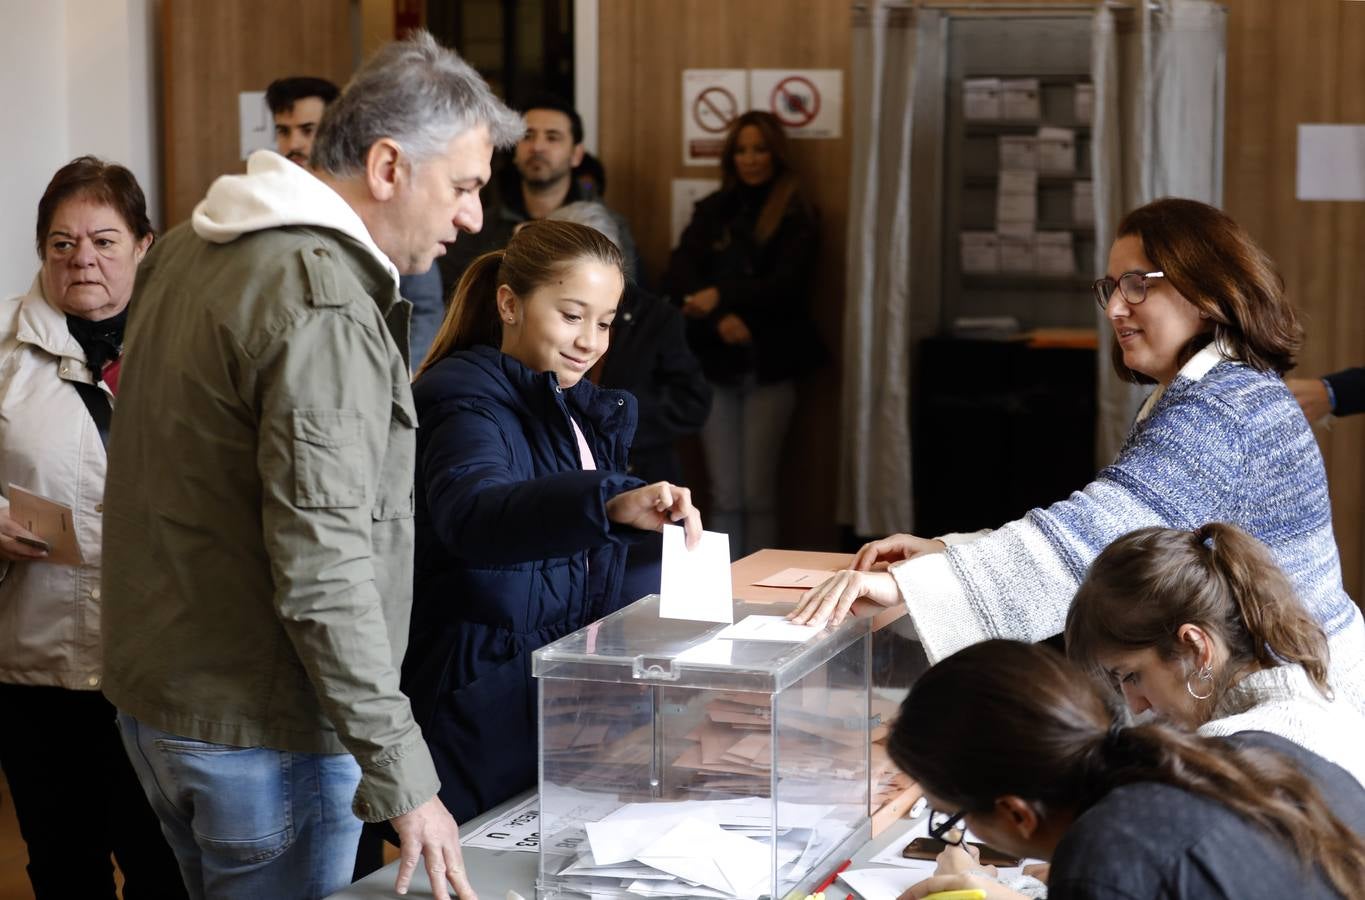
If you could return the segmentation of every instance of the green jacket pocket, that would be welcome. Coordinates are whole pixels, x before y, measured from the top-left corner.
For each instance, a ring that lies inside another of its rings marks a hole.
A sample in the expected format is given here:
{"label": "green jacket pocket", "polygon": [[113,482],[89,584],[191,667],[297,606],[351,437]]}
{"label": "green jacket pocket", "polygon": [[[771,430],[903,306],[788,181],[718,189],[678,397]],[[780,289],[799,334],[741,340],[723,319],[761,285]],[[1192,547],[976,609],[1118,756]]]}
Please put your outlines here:
{"label": "green jacket pocket", "polygon": [[293,440],[295,479],[295,505],[300,508],[352,508],[364,505],[366,497],[366,486],[361,462],[363,421],[359,411],[343,409],[302,409],[293,411]]}

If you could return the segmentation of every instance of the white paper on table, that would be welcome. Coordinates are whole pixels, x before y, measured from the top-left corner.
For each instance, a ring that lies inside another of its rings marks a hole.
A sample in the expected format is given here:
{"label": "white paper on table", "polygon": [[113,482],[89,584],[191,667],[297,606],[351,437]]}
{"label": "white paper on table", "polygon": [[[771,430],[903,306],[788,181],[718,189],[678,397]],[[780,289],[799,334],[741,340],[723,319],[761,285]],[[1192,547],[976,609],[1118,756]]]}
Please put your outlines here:
{"label": "white paper on table", "polygon": [[10,503],[9,516],[22,527],[39,537],[49,545],[48,554],[37,561],[63,565],[77,566],[84,562],[74,529],[73,511],[70,507],[14,484],[10,482],[8,489]]}
{"label": "white paper on table", "polygon": [[740,897],[751,897],[760,892],[769,877],[772,849],[752,839],[726,832],[716,824],[689,818],[681,822],[642,851],[636,857],[640,862],[690,881]]}
{"label": "white paper on table", "polygon": [[933,874],[935,865],[932,861],[928,861],[928,871],[906,868],[874,868],[849,870],[839,873],[838,879],[846,884],[864,900],[896,900],[904,891]]}
{"label": "white paper on table", "polygon": [[461,846],[525,852],[539,852],[541,825],[539,813],[539,797],[533,795],[495,819],[488,822],[471,834],[461,836]]}
{"label": "white paper on table", "polygon": [[834,574],[834,570],[828,570],[790,567],[751,583],[756,586],[761,586],[783,588],[809,588],[814,587],[826,580]]}
{"label": "white paper on table", "polygon": [[728,534],[704,531],[697,546],[690,550],[686,546],[684,528],[673,525],[664,525],[660,587],[660,618],[727,623],[733,622],[733,597],[730,566],[730,549]]}
{"label": "white paper on table", "polygon": [[[770,826],[774,801],[764,797],[751,797],[715,802],[709,805],[714,812],[714,817],[718,824],[738,826]],[[777,827],[784,829],[808,829],[816,827],[835,807],[831,805],[811,804],[777,801]]]}
{"label": "white paper on table", "polygon": [[783,616],[761,615],[750,615],[744,619],[720,631],[716,638],[731,640],[763,641],[791,643],[802,643],[814,637],[823,630],[822,626],[798,625],[787,621]]}

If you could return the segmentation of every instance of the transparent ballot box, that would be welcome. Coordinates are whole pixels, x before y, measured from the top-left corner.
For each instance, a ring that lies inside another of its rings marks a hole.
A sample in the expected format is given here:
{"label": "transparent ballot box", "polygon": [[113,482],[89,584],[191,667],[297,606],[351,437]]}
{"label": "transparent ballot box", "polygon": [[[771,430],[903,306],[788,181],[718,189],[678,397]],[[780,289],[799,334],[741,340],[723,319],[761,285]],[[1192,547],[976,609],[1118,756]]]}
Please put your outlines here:
{"label": "transparent ballot box", "polygon": [[849,619],[836,628],[787,630],[771,604],[735,601],[735,623],[764,626],[752,631],[753,640],[718,637],[726,625],[659,618],[659,597],[650,596],[535,652],[533,666],[539,689],[539,772],[541,835],[537,897],[700,897],[781,898],[811,889],[869,839],[870,619]]}

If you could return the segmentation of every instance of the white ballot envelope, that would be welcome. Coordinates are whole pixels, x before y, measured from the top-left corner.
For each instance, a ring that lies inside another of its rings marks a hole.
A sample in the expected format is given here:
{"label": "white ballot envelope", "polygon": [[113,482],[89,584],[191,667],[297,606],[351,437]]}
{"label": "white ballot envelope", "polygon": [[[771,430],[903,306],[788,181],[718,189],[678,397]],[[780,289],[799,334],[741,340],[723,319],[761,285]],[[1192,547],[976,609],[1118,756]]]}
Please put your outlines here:
{"label": "white ballot envelope", "polygon": [[37,535],[49,545],[49,554],[40,561],[64,565],[81,565],[83,560],[74,528],[72,508],[12,483],[8,487],[10,503],[9,514],[12,519],[32,533]]}
{"label": "white ballot envelope", "polygon": [[729,624],[733,622],[733,596],[730,567],[730,551],[728,534],[704,531],[697,546],[690,550],[686,547],[684,528],[673,525],[663,525],[659,615],[663,618],[713,622]]}
{"label": "white ballot envelope", "polygon": [[754,897],[763,887],[769,872],[772,850],[763,844],[743,836],[732,834],[712,823],[689,819],[681,822],[638,855],[638,861],[690,882],[694,882],[739,897]]}

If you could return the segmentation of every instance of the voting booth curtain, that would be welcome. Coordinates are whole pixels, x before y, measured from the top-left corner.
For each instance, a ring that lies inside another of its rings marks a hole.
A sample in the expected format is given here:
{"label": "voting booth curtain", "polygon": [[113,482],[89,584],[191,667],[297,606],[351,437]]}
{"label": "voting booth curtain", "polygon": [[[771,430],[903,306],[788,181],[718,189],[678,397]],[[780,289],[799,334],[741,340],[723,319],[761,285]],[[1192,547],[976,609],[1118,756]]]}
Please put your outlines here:
{"label": "voting booth curtain", "polygon": [[[881,535],[913,529],[909,408],[912,386],[911,343],[937,328],[938,258],[936,237],[942,221],[936,196],[912,196],[912,155],[941,153],[945,33],[942,13],[879,0],[855,5],[852,35],[853,152],[847,254],[847,284],[843,331],[843,365],[838,519],[862,535]],[[926,317],[933,325],[919,327]]]}
{"label": "voting booth curtain", "polygon": [[[1226,11],[1212,0],[1166,0],[1155,8],[1144,2],[1129,15],[1118,16],[1101,3],[1093,20],[1092,73],[1096,96],[1092,146],[1096,234],[1095,272],[1104,272],[1117,225],[1127,211],[1159,197],[1180,196],[1221,206],[1223,171],[1223,132],[1226,53]],[[1096,462],[1099,467],[1111,463],[1130,429],[1147,389],[1120,381],[1111,365],[1109,351],[1111,328],[1104,313],[1097,310],[1101,351],[1098,355]]]}

